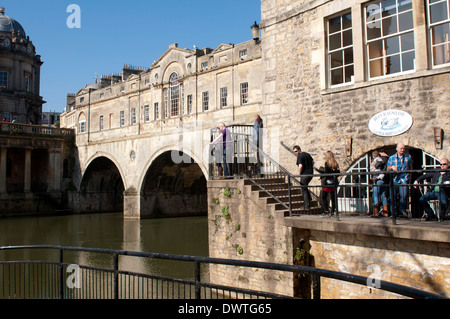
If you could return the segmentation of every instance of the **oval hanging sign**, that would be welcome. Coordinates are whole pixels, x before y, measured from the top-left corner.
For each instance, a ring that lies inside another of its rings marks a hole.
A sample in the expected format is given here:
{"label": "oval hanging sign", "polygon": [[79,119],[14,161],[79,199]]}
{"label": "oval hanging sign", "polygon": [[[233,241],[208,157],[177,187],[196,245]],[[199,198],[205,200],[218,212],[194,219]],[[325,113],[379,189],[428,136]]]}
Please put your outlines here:
{"label": "oval hanging sign", "polygon": [[401,135],[407,131],[412,127],[413,123],[413,119],[410,114],[400,110],[387,110],[377,114],[370,120],[369,124],[369,128],[371,132],[379,136],[388,137]]}

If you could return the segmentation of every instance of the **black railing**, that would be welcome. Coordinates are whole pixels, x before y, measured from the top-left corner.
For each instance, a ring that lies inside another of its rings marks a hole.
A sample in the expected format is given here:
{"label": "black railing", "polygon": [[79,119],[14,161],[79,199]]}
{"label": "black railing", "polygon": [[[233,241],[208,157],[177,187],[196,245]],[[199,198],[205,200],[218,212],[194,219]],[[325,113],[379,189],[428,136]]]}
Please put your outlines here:
{"label": "black railing", "polygon": [[[400,285],[371,278],[309,267],[259,262],[162,254],[89,248],[69,247],[46,245],[36,246],[18,246],[0,247],[0,252],[16,252],[22,250],[49,250],[54,252],[57,260],[31,261],[0,261],[0,299],[211,299],[286,298],[292,297],[268,292],[222,286],[202,280],[201,271],[203,265],[225,265],[287,272],[308,275],[312,277],[312,295],[314,299],[320,299],[321,295],[320,278],[328,278],[367,286],[398,294],[406,297],[420,299],[443,299],[439,295]],[[121,268],[121,260],[125,257],[131,257],[166,260],[173,262],[188,262],[193,264],[193,279],[189,280],[128,271]],[[100,254],[109,256],[112,260],[112,267],[108,268],[68,263],[65,256],[75,252],[79,253]]]}
{"label": "black railing", "polygon": [[[450,172],[449,170],[434,169],[436,170],[410,170],[398,172],[394,171],[360,172],[346,173],[322,174],[304,175],[318,179],[328,177],[334,179],[334,185],[335,215],[339,218],[340,214],[351,215],[372,215],[373,198],[370,194],[374,187],[384,188],[386,194],[388,205],[388,214],[395,225],[397,218],[418,219],[426,217],[418,202],[419,198],[429,189],[430,190],[436,186],[444,188],[443,192],[448,198],[448,190],[450,190],[450,185],[442,184],[434,184],[430,183],[414,184],[414,180],[410,180],[410,182],[405,184],[397,184],[393,182],[395,175],[400,174],[411,174],[419,176],[425,173],[436,172]],[[361,180],[370,181],[371,177],[380,174],[386,174],[385,183],[376,185],[370,182],[364,184],[356,183],[341,183],[346,178]],[[365,211],[352,212],[351,207],[345,205],[345,200],[366,200]],[[399,200],[396,189],[401,187],[405,188],[406,196],[406,208],[405,212],[399,211]],[[433,203],[435,207],[433,209],[437,220],[443,221],[439,218],[447,213],[440,214],[440,206],[435,200]],[[309,189],[314,189],[318,192],[322,191],[324,185],[318,184],[313,184],[308,186]],[[289,201],[290,207],[290,216],[301,215],[292,210],[292,205],[295,201],[291,197]],[[290,193],[302,186],[289,185]],[[347,194],[356,194],[357,196],[346,197]],[[310,215],[314,213],[306,211],[304,215]],[[346,191],[352,188],[352,192]],[[406,215],[400,215],[401,213],[406,213]],[[448,213],[449,207],[446,208]],[[412,209],[416,212],[413,214]]]}

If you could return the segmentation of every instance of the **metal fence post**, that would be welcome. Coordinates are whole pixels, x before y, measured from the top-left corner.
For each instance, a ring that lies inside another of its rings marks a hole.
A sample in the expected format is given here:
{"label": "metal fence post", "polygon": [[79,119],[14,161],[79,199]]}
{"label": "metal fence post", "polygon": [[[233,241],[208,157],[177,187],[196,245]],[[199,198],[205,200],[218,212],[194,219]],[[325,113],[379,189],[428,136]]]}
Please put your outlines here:
{"label": "metal fence post", "polygon": [[335,174],[333,177],[333,182],[334,188],[333,193],[334,191],[334,202],[335,210],[336,220],[339,221],[339,213],[338,202],[338,198],[337,185],[338,187],[337,177]]}
{"label": "metal fence post", "polygon": [[288,175],[288,190],[289,206],[289,216],[292,217],[292,202],[291,185],[291,177],[292,176]]}
{"label": "metal fence post", "polygon": [[313,276],[313,299],[317,300],[321,299],[321,282],[320,284],[321,276],[316,273],[314,273]]}
{"label": "metal fence post", "polygon": [[63,263],[63,250],[61,247],[59,250],[59,272],[60,270],[59,279],[59,293],[60,299],[64,299],[64,282]]}
{"label": "metal fence post", "polygon": [[195,269],[195,299],[201,299],[201,293],[200,295],[201,290],[200,283],[201,279],[200,266],[201,265],[199,261],[195,261],[194,263]]}
{"label": "metal fence post", "polygon": [[119,299],[119,282],[118,278],[119,260],[118,262],[119,255],[116,253],[115,252],[113,256],[114,260],[114,299]]}

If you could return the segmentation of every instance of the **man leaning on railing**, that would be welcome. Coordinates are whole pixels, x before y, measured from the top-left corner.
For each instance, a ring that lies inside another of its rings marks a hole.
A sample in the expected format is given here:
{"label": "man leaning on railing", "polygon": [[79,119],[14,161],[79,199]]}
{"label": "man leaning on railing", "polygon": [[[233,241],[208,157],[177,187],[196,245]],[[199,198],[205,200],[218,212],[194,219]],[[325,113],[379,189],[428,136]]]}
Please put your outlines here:
{"label": "man leaning on railing", "polygon": [[[419,177],[413,184],[417,185],[424,180],[431,181],[432,186],[432,190],[424,194],[419,200],[427,215],[426,220],[430,221],[435,219],[435,216],[428,202],[432,200],[439,200],[441,207],[439,220],[441,221],[445,220],[445,216],[448,205],[447,193],[450,185],[450,172],[441,171],[443,172],[433,172],[425,174]],[[443,170],[449,169],[449,160],[446,158],[442,158],[440,165]],[[445,187],[440,185],[444,185],[445,184],[449,184]]]}

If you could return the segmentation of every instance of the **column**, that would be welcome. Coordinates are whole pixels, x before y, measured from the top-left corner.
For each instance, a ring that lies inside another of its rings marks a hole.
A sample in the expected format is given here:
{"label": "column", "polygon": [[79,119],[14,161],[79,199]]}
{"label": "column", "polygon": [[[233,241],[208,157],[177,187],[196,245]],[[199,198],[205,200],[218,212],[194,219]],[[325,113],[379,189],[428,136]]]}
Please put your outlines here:
{"label": "column", "polygon": [[24,180],[24,192],[27,193],[31,192],[31,154],[32,150],[30,149],[26,149],[25,152],[25,161]]}
{"label": "column", "polygon": [[425,0],[417,0],[413,2],[413,10],[414,30],[415,52],[415,71],[428,70],[428,45],[427,26],[426,9]]}
{"label": "column", "polygon": [[59,192],[61,189],[61,153],[52,151],[49,151],[48,180],[49,191]]}
{"label": "column", "polygon": [[141,196],[139,192],[137,191],[135,187],[130,187],[129,189],[124,192],[124,218],[127,219],[140,219],[140,208]]}
{"label": "column", "polygon": [[6,148],[0,150],[0,194],[3,194],[7,192],[6,180],[7,162],[7,150]]}

